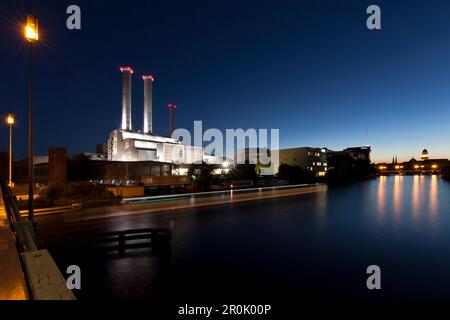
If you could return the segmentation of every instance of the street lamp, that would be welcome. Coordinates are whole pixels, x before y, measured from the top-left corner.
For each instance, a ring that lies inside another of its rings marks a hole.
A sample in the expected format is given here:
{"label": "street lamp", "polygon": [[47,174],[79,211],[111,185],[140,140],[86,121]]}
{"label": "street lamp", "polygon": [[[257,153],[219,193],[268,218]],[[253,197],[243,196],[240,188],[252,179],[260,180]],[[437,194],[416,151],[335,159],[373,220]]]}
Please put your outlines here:
{"label": "street lamp", "polygon": [[30,42],[35,42],[39,40],[38,21],[35,17],[31,15],[27,15],[27,21],[25,27],[25,38]]}
{"label": "street lamp", "polygon": [[14,186],[12,184],[12,126],[15,122],[15,120],[12,114],[8,114],[7,118],[6,119],[6,123],[8,124],[9,128],[9,173],[8,186],[10,187]]}
{"label": "street lamp", "polygon": [[39,40],[39,35],[38,22],[37,18],[31,15],[27,15],[27,19],[26,24],[24,28],[24,34],[25,38],[29,43],[29,108],[28,123],[29,134],[28,145],[28,184],[29,190],[28,194],[29,198],[28,202],[29,220],[33,221],[34,193],[34,173],[33,154],[34,150],[33,135],[33,47],[34,43]]}

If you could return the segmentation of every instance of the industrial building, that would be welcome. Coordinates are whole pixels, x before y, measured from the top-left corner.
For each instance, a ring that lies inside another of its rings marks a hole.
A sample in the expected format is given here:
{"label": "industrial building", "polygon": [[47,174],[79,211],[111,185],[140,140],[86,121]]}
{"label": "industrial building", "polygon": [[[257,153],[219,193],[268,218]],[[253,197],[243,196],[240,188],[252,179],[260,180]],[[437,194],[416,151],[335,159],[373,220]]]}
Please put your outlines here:
{"label": "industrial building", "polygon": [[[203,160],[203,148],[194,146],[188,146],[184,145],[179,141],[170,137],[154,134],[153,129],[152,117],[153,111],[153,84],[154,78],[150,75],[143,75],[142,77],[144,84],[144,103],[143,110],[144,118],[142,130],[133,130],[132,125],[132,80],[133,70],[129,67],[121,67],[120,70],[122,74],[122,113],[121,128],[113,130],[109,137],[107,145],[107,159],[111,161],[150,161],[177,164],[184,164],[201,163]],[[173,126],[173,110],[171,110],[171,126]],[[173,109],[172,103],[169,108]]]}

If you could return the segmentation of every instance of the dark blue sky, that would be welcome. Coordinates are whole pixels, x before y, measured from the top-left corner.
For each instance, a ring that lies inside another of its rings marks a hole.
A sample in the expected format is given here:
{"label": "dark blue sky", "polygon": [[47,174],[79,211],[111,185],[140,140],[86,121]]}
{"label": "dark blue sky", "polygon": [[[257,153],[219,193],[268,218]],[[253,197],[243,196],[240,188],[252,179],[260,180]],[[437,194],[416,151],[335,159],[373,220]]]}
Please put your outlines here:
{"label": "dark blue sky", "polygon": [[[121,77],[118,66],[131,65],[135,71],[133,82],[133,128],[142,128],[143,85],[140,74],[154,73],[154,131],[164,134],[168,132],[168,112],[165,106],[169,102],[177,104],[176,127],[191,128],[194,120],[204,120],[204,127],[229,128],[279,128],[281,147],[308,146],[324,146],[334,149],[366,144],[373,145],[373,160],[390,160],[394,154],[401,160],[418,157],[422,148],[427,147],[432,157],[450,157],[450,1],[367,1],[359,0],[263,1],[223,0],[193,1],[78,1],[23,1],[3,0],[0,5],[0,64],[2,72],[0,79],[0,115],[5,115],[9,110],[16,115],[15,138],[15,153],[18,158],[26,155],[27,129],[27,49],[18,25],[31,10],[40,18],[42,41],[36,51],[35,87],[36,129],[36,154],[46,154],[48,147],[67,146],[70,154],[95,150],[95,144],[105,142],[111,130],[120,126],[121,106]],[[82,12],[82,31],[69,31],[66,27],[66,7],[71,4],[80,5]],[[377,3],[382,9],[382,31],[369,31],[366,27],[366,7]],[[7,149],[7,127],[1,126],[0,149]]]}

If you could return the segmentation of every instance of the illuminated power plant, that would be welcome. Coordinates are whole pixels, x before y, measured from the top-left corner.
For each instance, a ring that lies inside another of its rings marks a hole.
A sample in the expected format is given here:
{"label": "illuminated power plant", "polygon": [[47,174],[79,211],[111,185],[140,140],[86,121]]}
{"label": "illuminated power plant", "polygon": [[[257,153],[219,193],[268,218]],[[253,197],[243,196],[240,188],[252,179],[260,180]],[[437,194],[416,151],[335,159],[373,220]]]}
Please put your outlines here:
{"label": "illuminated power plant", "polygon": [[[121,129],[116,129],[111,132],[107,143],[108,149],[108,160],[115,161],[153,161],[178,164],[181,163],[188,164],[196,162],[202,162],[203,158],[203,148],[199,147],[184,145],[179,141],[170,137],[160,136],[153,133],[152,113],[153,109],[153,76],[147,75],[142,76],[144,83],[144,116],[142,132],[138,131],[132,130],[131,109],[132,94],[131,86],[133,71],[130,67],[121,67],[122,77],[122,112]],[[173,116],[171,116],[170,130],[173,131]]]}

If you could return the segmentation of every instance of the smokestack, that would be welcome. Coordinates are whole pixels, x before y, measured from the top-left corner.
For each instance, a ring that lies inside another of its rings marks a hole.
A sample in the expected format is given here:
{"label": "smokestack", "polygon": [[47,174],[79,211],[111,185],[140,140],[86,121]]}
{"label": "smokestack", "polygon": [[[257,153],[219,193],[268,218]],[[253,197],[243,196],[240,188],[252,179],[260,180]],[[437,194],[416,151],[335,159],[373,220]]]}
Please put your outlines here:
{"label": "smokestack", "polygon": [[152,86],[154,79],[152,75],[143,75],[142,77],[144,81],[144,109],[143,132],[146,133],[152,133]]}
{"label": "smokestack", "polygon": [[174,112],[176,108],[176,105],[174,104],[168,104],[167,108],[168,107],[170,111],[170,123],[169,136],[171,136],[173,131],[174,131]]}
{"label": "smokestack", "polygon": [[120,71],[122,72],[122,121],[121,128],[124,130],[132,130],[131,117],[131,75],[133,74],[133,70],[129,67],[120,67]]}

